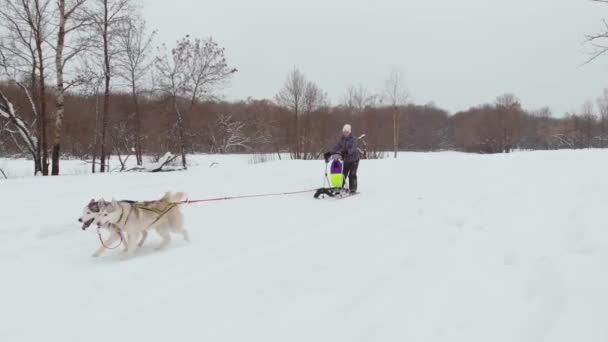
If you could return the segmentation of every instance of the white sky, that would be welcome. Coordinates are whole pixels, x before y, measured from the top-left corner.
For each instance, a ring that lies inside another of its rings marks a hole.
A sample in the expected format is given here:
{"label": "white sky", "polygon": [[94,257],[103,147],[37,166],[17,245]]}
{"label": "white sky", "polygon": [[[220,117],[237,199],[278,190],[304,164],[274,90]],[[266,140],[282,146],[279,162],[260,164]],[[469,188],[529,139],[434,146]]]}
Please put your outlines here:
{"label": "white sky", "polygon": [[587,57],[583,43],[584,35],[602,28],[601,18],[608,18],[608,6],[585,0],[302,0],[144,0],[144,15],[151,27],[159,30],[158,41],[171,45],[180,37],[187,34],[199,37],[213,36],[226,50],[229,64],[238,68],[239,72],[223,93],[226,99],[273,98],[281,86],[288,72],[295,66],[328,92],[333,104],[338,104],[350,84],[363,84],[376,93],[382,89],[384,79],[393,67],[401,70],[415,102],[422,104],[433,101],[439,106],[453,112],[491,101],[504,92],[516,93],[526,108],[533,109],[548,105],[557,116],[566,111],[578,110],[586,100],[595,100],[608,85],[608,57],[590,65],[582,65]]}

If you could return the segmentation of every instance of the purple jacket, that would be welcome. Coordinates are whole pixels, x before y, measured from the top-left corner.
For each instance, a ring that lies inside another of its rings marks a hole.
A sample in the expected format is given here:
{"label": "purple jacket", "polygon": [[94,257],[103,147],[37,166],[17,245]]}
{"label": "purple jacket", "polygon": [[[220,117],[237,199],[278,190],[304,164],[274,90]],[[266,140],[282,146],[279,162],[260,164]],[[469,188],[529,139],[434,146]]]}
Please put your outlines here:
{"label": "purple jacket", "polygon": [[338,142],[329,152],[336,153],[347,153],[342,155],[345,162],[354,162],[360,159],[358,147],[358,139],[351,134],[347,137],[342,136]]}

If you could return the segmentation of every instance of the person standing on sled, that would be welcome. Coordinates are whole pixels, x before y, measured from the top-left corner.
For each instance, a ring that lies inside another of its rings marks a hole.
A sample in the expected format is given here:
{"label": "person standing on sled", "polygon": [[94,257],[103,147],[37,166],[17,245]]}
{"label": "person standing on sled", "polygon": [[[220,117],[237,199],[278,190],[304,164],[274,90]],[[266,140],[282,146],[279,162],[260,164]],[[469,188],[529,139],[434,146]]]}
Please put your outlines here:
{"label": "person standing on sled", "polygon": [[336,145],[329,151],[324,154],[325,161],[329,160],[331,155],[337,153],[341,153],[344,161],[344,168],[343,170],[344,178],[345,183],[347,176],[349,180],[349,190],[352,194],[357,192],[357,173],[360,157],[358,147],[358,139],[352,135],[352,129],[350,124],[345,124],[342,131],[342,136]]}

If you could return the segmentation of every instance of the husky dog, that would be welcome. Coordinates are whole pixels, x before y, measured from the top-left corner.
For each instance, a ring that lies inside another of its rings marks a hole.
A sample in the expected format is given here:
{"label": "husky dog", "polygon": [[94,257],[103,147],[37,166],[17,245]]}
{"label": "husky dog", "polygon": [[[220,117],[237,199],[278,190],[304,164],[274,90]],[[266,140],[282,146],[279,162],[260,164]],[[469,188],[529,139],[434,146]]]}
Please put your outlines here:
{"label": "husky dog", "polygon": [[[82,216],[77,220],[81,223],[83,223],[82,230],[88,229],[93,223],[101,214],[101,207],[103,199],[98,200],[92,199],[83,209]],[[111,235],[110,239],[104,242],[104,246],[108,246],[116,242],[121,236],[121,231],[109,224],[98,228],[104,228],[110,231]],[[147,237],[147,231],[143,231],[140,241],[137,246],[142,247]],[[100,255],[104,248],[103,246],[93,255],[95,256]],[[128,243],[127,245],[126,241],[123,246],[123,251],[126,252]],[[130,201],[120,201],[127,203],[134,203],[136,202]],[[125,238],[123,234],[122,238]]]}
{"label": "husky dog", "polygon": [[77,220],[81,223],[83,223],[82,230],[85,230],[90,227],[90,226],[99,215],[100,213],[100,206],[98,201],[92,199],[83,209],[83,215]]}
{"label": "husky dog", "polygon": [[[182,235],[186,241],[190,241],[188,232],[183,225],[183,215],[179,208],[178,203],[184,201],[188,196],[184,193],[176,193],[168,192],[159,200],[146,202],[118,201],[107,202],[102,199],[98,202],[99,212],[90,222],[91,216],[85,212],[82,219],[85,226],[95,223],[99,228],[111,226],[112,235],[106,245],[114,243],[122,236],[126,235],[126,250],[129,257],[135,251],[138,239],[142,235],[139,245],[144,243],[148,230],[153,229],[162,237],[162,241],[157,250],[165,249],[171,241],[171,233],[177,233]],[[98,257],[104,251],[105,247],[101,246],[92,256]],[[92,209],[96,209],[94,204]]]}

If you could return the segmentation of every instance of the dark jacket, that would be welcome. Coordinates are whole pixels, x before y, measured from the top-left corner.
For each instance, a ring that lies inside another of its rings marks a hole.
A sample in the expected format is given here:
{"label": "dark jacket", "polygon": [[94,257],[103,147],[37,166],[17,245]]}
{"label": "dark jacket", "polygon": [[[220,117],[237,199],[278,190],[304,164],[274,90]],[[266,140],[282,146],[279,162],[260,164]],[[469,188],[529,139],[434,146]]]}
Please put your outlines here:
{"label": "dark jacket", "polygon": [[359,160],[360,158],[358,147],[358,139],[351,134],[347,137],[342,136],[338,142],[329,152],[336,153],[343,153],[343,158],[345,162],[354,162]]}

